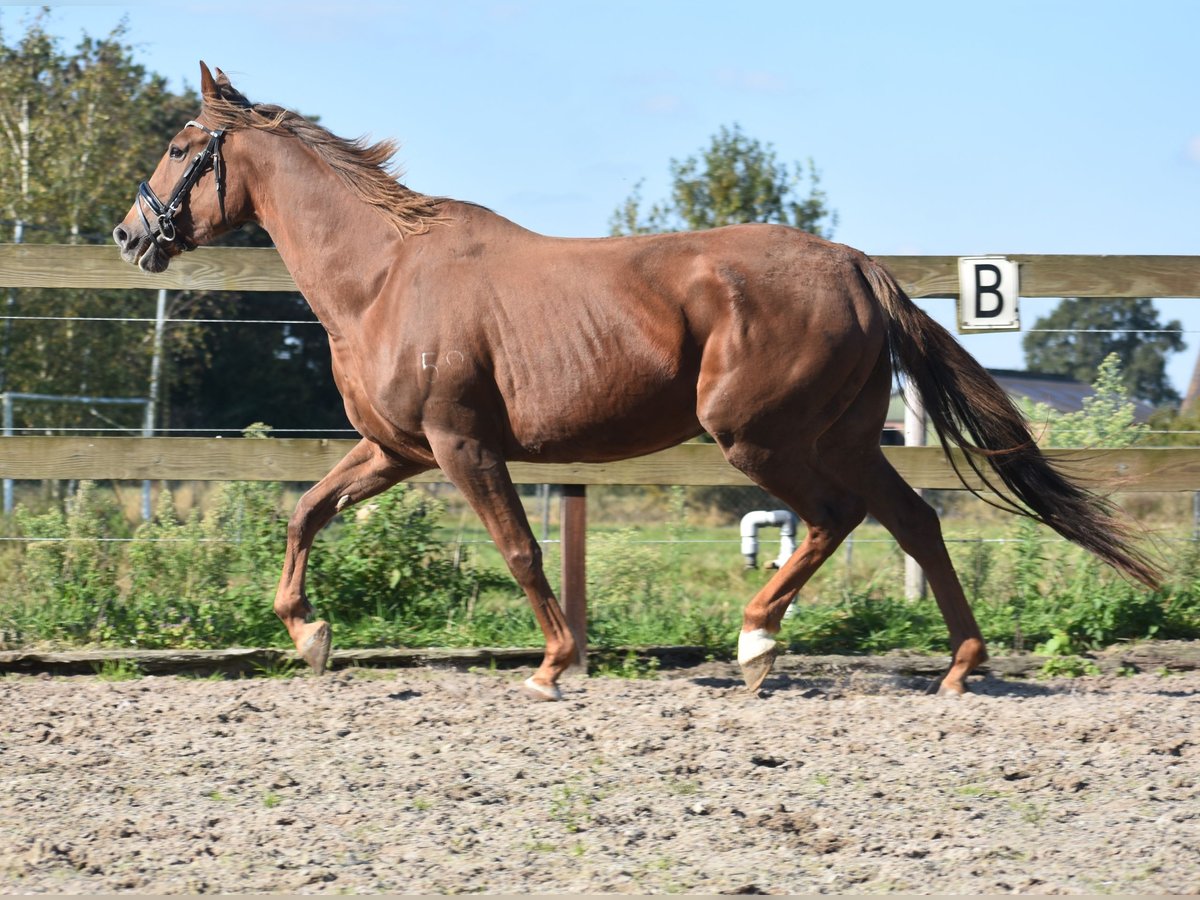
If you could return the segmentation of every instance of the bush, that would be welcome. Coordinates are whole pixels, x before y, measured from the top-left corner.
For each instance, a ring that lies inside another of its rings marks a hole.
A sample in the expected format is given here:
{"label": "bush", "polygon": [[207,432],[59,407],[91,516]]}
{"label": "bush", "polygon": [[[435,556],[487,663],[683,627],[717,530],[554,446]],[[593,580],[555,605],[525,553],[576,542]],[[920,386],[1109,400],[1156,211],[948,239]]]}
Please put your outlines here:
{"label": "bush", "polygon": [[287,642],[270,603],[285,542],[286,526],[279,510],[280,485],[269,483],[232,483],[221,487],[208,513],[201,518],[195,511],[184,523],[177,519],[170,494],[163,490],[154,519],[138,528],[129,551],[130,584],[113,637],[145,647],[218,647],[243,644],[272,646]]}
{"label": "bush", "polygon": [[91,482],[81,482],[75,495],[67,501],[64,510],[54,509],[36,516],[19,507],[15,512],[18,534],[26,540],[25,556],[0,617],[0,627],[15,643],[54,642],[74,645],[95,642],[104,637],[107,619],[120,608],[119,574],[121,567],[120,546],[111,537],[120,536],[119,515],[111,500],[100,495]]}
{"label": "bush", "polygon": [[[270,609],[287,535],[280,484],[228,484],[219,489],[206,515],[178,519],[169,495],[161,495],[155,517],[130,536],[110,498],[85,481],[63,509],[36,515],[20,509],[14,521],[25,551],[7,556],[0,606],[0,630],[10,645],[181,647],[288,646],[287,635]],[[400,485],[321,533],[311,559],[310,596],[319,614],[335,622],[339,646],[538,646],[543,641],[526,601],[505,570],[480,567],[442,538],[437,526],[444,507],[418,490]],[[1126,582],[1082,551],[1055,539],[1047,528],[1015,519],[1006,544],[974,542],[956,548],[960,571],[985,637],[994,650],[1038,650],[1065,658],[1121,641],[1150,638],[1200,638],[1200,543],[1186,543],[1167,567],[1173,574],[1167,586],[1155,593]],[[675,519],[667,528],[668,541],[653,547],[635,530],[592,531],[588,555],[589,643],[598,650],[645,644],[697,644],[725,657],[732,655],[743,604],[768,573],[742,571],[736,556],[695,557],[679,540],[685,536],[682,497],[675,497]],[[796,651],[811,653],[879,653],[894,649],[945,652],[946,631],[934,601],[911,602],[901,598],[897,565],[895,579],[876,572],[872,583],[825,581],[820,598],[802,597],[786,621],[782,639]]]}
{"label": "bush", "polygon": [[407,645],[427,643],[431,635],[452,634],[468,629],[483,588],[512,583],[472,569],[460,549],[458,559],[449,558],[445,544],[436,537],[435,528],[443,507],[436,501],[404,485],[394,487],[348,516],[340,526],[322,533],[312,555],[308,587],[310,599],[321,615],[340,628],[338,641],[345,646],[359,644],[370,646],[383,642]]}
{"label": "bush", "polygon": [[784,638],[794,652],[814,654],[845,654],[880,653],[898,649],[935,652],[946,647],[946,631],[935,604],[927,600],[914,602],[891,596],[876,596],[862,592],[849,592],[836,601],[828,603],[799,603],[785,621]]}
{"label": "bush", "polygon": [[[220,488],[208,513],[179,521],[169,492],[161,493],[154,519],[140,526],[131,538],[111,539],[120,517],[114,503],[85,481],[64,508],[38,515],[16,510],[17,532],[27,543],[0,603],[0,630],[9,644],[74,646],[105,645],[169,648],[287,645],[287,636],[271,608],[285,547],[287,523],[281,511],[282,487],[273,483],[231,483]],[[338,639],[343,646],[386,643],[418,644],[462,627],[482,589],[512,582],[447,558],[444,547],[432,536],[437,509],[417,493],[401,485],[379,498],[370,511],[323,535],[312,568],[313,599],[320,612],[344,628]]]}

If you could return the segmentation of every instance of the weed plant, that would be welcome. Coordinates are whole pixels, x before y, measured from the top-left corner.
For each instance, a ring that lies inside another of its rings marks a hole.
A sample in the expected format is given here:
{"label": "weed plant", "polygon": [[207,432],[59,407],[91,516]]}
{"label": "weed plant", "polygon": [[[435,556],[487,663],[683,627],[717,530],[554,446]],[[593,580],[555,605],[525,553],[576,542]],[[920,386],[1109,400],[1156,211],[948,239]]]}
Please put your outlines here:
{"label": "weed plant", "polygon": [[442,505],[421,491],[403,487],[386,492],[323,534],[314,550],[309,579],[310,600],[335,627],[342,645],[370,646],[458,645],[476,643],[480,637],[513,637],[511,625],[498,620],[489,606],[480,607],[480,598],[485,590],[508,590],[510,579],[471,565],[467,550],[460,546],[453,556],[435,532],[443,510]]}
{"label": "weed plant", "polygon": [[[15,513],[16,542],[0,564],[5,576],[0,593],[0,629],[6,646],[189,648],[287,645],[287,637],[271,608],[287,533],[280,484],[238,483],[223,486],[204,512],[178,517],[169,494],[162,492],[154,519],[130,531],[107,494],[84,481],[62,511]],[[318,613],[334,622],[340,646],[538,646],[542,640],[526,601],[491,546],[468,543],[469,534],[447,532],[443,503],[420,489],[401,485],[359,511],[350,511],[320,536],[313,552],[308,589]],[[1200,637],[1200,544],[1184,541],[1169,560],[1167,586],[1153,593],[1123,580],[1040,525],[1012,518],[1001,542],[979,538],[950,545],[985,636],[994,650],[1033,650],[1067,658],[1126,639]],[[688,527],[682,502],[665,528],[596,527],[588,537],[589,644],[599,651],[642,645],[697,645],[723,658],[732,655],[743,605],[771,573],[744,569],[726,530]],[[902,556],[894,546],[859,544],[852,566],[835,555],[792,608],[781,636],[794,651],[810,653],[878,653],[896,649],[945,652],[946,630],[933,600],[908,601],[902,597]],[[553,580],[556,560],[550,552],[546,567]]]}
{"label": "weed plant", "polygon": [[278,624],[267,601],[282,554],[285,525],[278,511],[279,486],[268,483],[235,483],[223,486],[205,516],[194,513],[183,523],[176,518],[169,491],[161,493],[155,517],[131,533],[110,497],[85,480],[63,508],[32,515],[20,507],[14,512],[19,534],[27,541],[23,557],[6,560],[9,575],[0,598],[0,631],[8,645],[93,646],[128,646],[146,648],[184,648],[270,645],[279,643]]}

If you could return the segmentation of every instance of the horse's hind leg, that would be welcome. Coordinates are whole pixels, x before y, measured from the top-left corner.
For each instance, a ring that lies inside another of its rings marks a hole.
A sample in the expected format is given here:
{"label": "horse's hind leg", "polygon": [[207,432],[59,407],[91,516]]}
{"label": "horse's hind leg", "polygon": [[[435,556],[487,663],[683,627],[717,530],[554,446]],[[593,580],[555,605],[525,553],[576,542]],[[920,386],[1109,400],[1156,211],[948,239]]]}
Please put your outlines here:
{"label": "horse's hind leg", "polygon": [[738,661],[749,690],[757,690],[771,670],[779,648],[772,635],[778,633],[788,605],[798,592],[865,516],[866,503],[854,493],[841,487],[831,475],[804,461],[804,453],[779,453],[760,463],[740,459],[737,447],[726,450],[729,459],[768,491],[788,504],[807,525],[806,537],[794,553],[746,606],[738,646]]}
{"label": "horse's hind leg", "polygon": [[937,514],[899,475],[883,455],[877,451],[872,461],[861,470],[861,481],[871,514],[895,537],[902,549],[922,567],[949,631],[952,659],[950,667],[940,684],[939,695],[961,695],[967,691],[966,678],[972,670],[988,659],[983,638],[955,571],[944,542]]}
{"label": "horse's hind leg", "polygon": [[387,455],[378,445],[362,439],[321,481],[302,496],[289,522],[284,566],[274,603],[274,610],[286,627],[301,657],[320,675],[324,672],[331,650],[332,637],[330,624],[322,620],[310,621],[313,610],[305,595],[305,576],[309,551],[317,533],[343,508],[375,495],[402,480],[425,470],[428,466],[400,461]]}

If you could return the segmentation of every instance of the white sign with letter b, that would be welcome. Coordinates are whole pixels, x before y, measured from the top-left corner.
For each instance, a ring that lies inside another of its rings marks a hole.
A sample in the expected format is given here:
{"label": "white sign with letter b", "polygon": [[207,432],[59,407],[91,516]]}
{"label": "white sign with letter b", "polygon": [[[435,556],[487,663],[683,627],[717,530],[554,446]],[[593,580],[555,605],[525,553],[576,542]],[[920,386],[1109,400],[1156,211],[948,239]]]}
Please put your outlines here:
{"label": "white sign with letter b", "polygon": [[960,333],[999,331],[1012,331],[1020,329],[1018,304],[1019,286],[1019,271],[1017,262],[998,256],[958,257],[959,286],[958,311],[958,329]]}

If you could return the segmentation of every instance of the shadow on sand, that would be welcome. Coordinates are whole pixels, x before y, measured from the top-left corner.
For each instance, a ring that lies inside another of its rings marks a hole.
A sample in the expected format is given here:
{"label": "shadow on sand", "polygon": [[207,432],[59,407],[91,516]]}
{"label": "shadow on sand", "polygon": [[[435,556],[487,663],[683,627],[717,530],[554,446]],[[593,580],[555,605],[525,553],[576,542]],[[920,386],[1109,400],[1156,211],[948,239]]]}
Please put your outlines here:
{"label": "shadow on sand", "polygon": [[[774,695],[798,693],[805,697],[834,699],[849,694],[879,694],[910,696],[936,693],[940,678],[854,671],[816,676],[783,672],[770,675],[757,693],[761,698],[768,699]],[[1071,693],[1075,690],[1069,681],[1041,682],[1002,678],[990,673],[970,677],[968,683],[971,693],[979,696],[1024,698],[1051,696]],[[706,675],[688,679],[692,684],[719,690],[745,689],[742,681],[738,676]]]}

